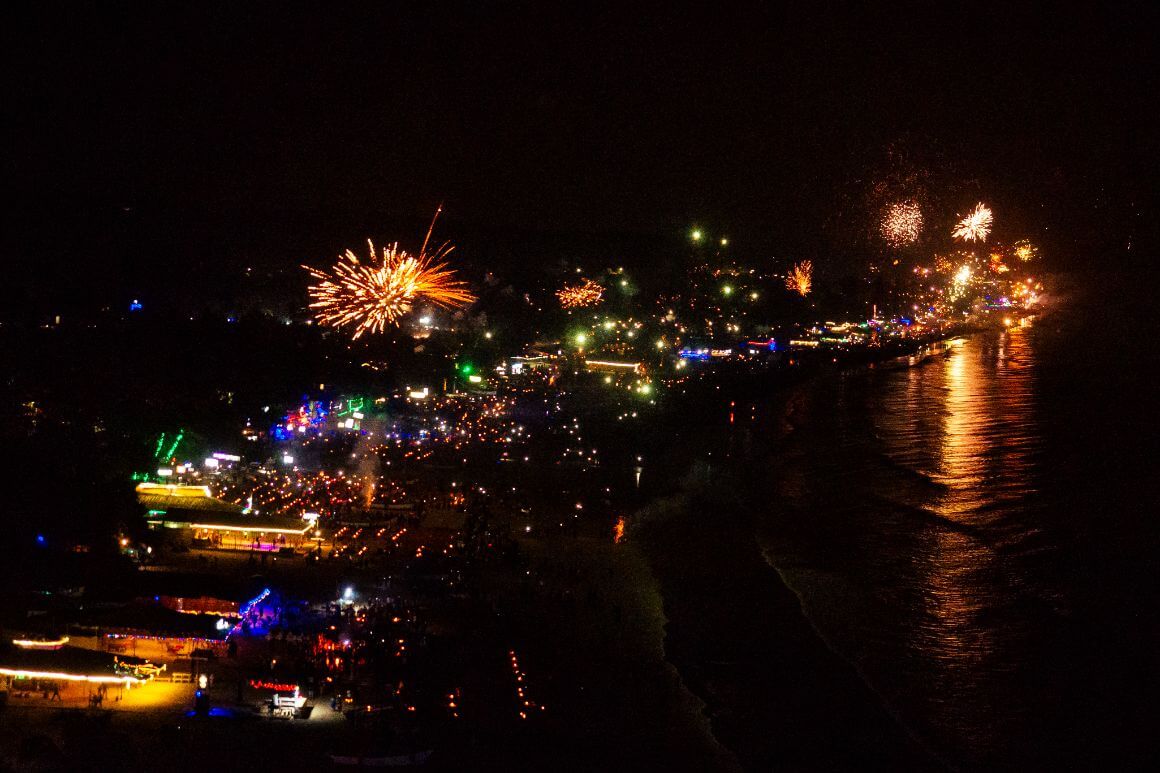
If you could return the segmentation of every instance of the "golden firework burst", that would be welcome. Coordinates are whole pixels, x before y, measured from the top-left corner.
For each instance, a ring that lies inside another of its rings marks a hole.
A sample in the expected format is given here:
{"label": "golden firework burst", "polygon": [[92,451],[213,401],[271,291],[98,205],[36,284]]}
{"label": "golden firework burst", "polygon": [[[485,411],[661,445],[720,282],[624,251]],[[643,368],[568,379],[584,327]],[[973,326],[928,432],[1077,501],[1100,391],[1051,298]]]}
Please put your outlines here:
{"label": "golden firework burst", "polygon": [[887,209],[880,224],[880,232],[884,240],[892,247],[899,247],[918,241],[924,226],[924,220],[921,208],[913,199],[892,204]]}
{"label": "golden firework burst", "polygon": [[795,264],[788,275],[785,282],[787,289],[797,292],[804,297],[809,294],[812,288],[812,278],[813,270],[812,261],[806,260]]}
{"label": "golden firework burst", "polygon": [[474,302],[475,297],[443,259],[455,248],[446,242],[429,254],[427,246],[441,207],[436,213],[418,256],[400,250],[397,242],[378,254],[369,239],[369,262],[363,263],[350,249],[341,255],[330,272],[303,266],[319,283],[310,286],[308,291],[313,301],[310,306],[320,324],[353,331],[352,339],[356,340],[366,333],[382,333],[388,325],[394,325],[420,300],[445,308],[458,308]]}
{"label": "golden firework burst", "polygon": [[985,242],[990,232],[993,219],[992,211],[982,203],[978,203],[975,209],[958,223],[951,233],[954,238],[964,241],[974,241]]}
{"label": "golden firework burst", "polygon": [[566,285],[555,293],[562,308],[568,309],[595,306],[602,302],[604,290],[603,286],[589,279],[585,279],[578,285]]}

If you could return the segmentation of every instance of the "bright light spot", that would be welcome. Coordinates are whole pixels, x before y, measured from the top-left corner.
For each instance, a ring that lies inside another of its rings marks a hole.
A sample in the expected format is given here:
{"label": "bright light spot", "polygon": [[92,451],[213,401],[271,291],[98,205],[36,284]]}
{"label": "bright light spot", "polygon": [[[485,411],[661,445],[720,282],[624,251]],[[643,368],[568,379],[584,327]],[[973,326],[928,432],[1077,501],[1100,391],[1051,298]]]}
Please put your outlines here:
{"label": "bright light spot", "polygon": [[956,274],[954,278],[955,282],[961,284],[965,284],[970,279],[972,272],[969,265],[963,265]]}
{"label": "bright light spot", "polygon": [[666,349],[666,343],[663,339],[659,339],[656,343],[656,347],[660,350]]}
{"label": "bright light spot", "polygon": [[728,244],[728,239],[723,237],[720,241],[721,246],[727,246]]}
{"label": "bright light spot", "polygon": [[582,346],[586,344],[587,340],[587,336],[583,333],[580,333],[575,336],[575,341],[578,346]]}
{"label": "bright light spot", "polygon": [[694,242],[699,242],[703,237],[702,231],[698,229],[694,229],[691,233],[691,237]]}
{"label": "bright light spot", "polygon": [[733,292],[733,288],[729,285],[722,286],[722,293],[727,296]]}

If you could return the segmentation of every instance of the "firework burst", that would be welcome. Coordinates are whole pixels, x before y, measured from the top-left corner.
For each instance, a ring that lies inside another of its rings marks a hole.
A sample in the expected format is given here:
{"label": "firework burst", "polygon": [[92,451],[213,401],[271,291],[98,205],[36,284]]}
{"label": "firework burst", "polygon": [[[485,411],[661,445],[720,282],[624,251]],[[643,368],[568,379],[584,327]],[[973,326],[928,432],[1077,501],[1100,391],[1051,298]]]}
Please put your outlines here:
{"label": "firework burst", "polygon": [[990,232],[993,219],[992,211],[982,203],[978,203],[975,209],[968,215],[958,222],[951,235],[955,238],[964,241],[974,241],[985,242]]}
{"label": "firework burst", "polygon": [[1038,255],[1038,248],[1033,245],[1029,240],[1021,240],[1014,245],[1014,255],[1020,260],[1024,262],[1028,262],[1035,259]]}
{"label": "firework burst", "polygon": [[434,218],[418,255],[414,256],[398,248],[397,242],[378,254],[369,239],[369,259],[365,264],[350,249],[345,252],[329,272],[303,266],[318,282],[308,289],[313,302],[309,305],[320,324],[353,331],[352,339],[356,340],[366,333],[381,333],[390,325],[397,325],[400,317],[408,313],[416,302],[421,300],[443,308],[458,308],[473,302],[476,298],[468,290],[465,282],[457,279],[444,260],[454,247],[446,243],[428,254],[427,247],[435,222]]}
{"label": "firework burst", "polygon": [[924,220],[920,206],[912,199],[891,204],[887,209],[880,224],[880,232],[884,240],[892,247],[900,247],[917,241],[921,234],[924,226]]}
{"label": "firework burst", "polygon": [[603,286],[589,279],[585,279],[580,284],[566,286],[555,292],[562,308],[569,309],[595,306],[602,302],[604,290]]}
{"label": "firework burst", "polygon": [[797,292],[804,297],[809,294],[812,288],[812,280],[813,270],[812,261],[806,260],[795,264],[786,279],[786,285],[787,289]]}

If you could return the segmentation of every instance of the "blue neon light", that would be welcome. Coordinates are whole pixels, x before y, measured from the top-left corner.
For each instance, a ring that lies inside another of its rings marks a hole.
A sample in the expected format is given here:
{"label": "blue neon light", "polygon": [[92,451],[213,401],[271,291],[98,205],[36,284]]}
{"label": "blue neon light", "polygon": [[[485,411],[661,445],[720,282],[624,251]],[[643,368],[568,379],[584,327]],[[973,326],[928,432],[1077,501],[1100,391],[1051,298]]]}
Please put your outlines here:
{"label": "blue neon light", "polygon": [[711,356],[707,349],[691,350],[693,349],[682,349],[678,352],[678,356],[683,359],[709,360]]}

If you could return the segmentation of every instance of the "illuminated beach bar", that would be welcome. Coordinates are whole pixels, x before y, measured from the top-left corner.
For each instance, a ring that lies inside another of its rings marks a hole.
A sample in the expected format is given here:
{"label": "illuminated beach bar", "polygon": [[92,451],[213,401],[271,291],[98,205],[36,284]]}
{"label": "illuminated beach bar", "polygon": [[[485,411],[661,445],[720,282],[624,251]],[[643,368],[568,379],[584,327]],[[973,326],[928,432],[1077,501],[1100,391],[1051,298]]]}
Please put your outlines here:
{"label": "illuminated beach bar", "polygon": [[137,486],[138,501],[147,509],[146,521],[151,529],[170,529],[181,532],[187,538],[191,546],[227,550],[275,552],[310,547],[318,532],[310,521],[289,517],[247,513],[238,506],[212,497],[208,487],[142,483]]}

